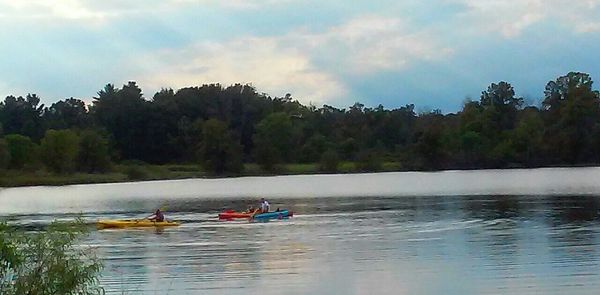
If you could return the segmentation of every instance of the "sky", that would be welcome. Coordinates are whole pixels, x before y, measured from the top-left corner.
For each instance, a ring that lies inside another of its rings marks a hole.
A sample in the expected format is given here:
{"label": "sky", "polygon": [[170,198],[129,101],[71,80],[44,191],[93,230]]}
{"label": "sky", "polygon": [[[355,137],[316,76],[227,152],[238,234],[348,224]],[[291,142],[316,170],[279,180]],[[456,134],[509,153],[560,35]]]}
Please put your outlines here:
{"label": "sky", "polygon": [[600,82],[600,0],[386,0],[372,1],[352,0],[85,0],[0,0],[0,96],[37,93],[46,105],[72,96],[89,102],[107,82],[120,86],[131,80],[138,82],[148,100],[161,88],[178,88],[209,83],[232,84],[236,83],[251,84],[260,91],[276,97],[288,94],[306,104],[346,107],[359,101],[368,106],[382,105],[393,109],[413,102],[418,110],[437,109],[447,112],[459,111],[466,98],[477,99],[490,83],[504,81],[511,83],[518,94],[533,104],[540,103],[546,83],[572,71],[586,72]]}

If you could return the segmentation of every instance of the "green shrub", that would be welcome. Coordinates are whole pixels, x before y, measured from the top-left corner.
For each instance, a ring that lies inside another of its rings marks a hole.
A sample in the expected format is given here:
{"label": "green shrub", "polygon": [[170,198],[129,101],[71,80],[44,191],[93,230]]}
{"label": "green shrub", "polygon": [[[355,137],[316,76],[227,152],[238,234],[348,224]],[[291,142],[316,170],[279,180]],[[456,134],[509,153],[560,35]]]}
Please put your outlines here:
{"label": "green shrub", "polygon": [[380,171],[382,168],[382,163],[381,159],[378,154],[374,151],[361,151],[357,156],[356,168],[362,172],[371,172]]}
{"label": "green shrub", "polygon": [[148,171],[142,166],[136,165],[131,165],[133,166],[128,166],[125,171],[128,178],[128,179],[133,180],[141,180],[146,179],[150,176],[149,175]]}
{"label": "green shrub", "polygon": [[102,266],[92,250],[87,247],[80,247],[75,244],[80,237],[87,233],[83,220],[78,220],[74,223],[63,223],[53,222],[45,231],[32,233],[23,231],[4,224],[0,224],[0,294],[8,295],[19,294],[103,294],[104,290],[98,285],[98,276]]}
{"label": "green shrub", "polygon": [[58,173],[70,173],[75,171],[76,163],[76,159],[79,152],[79,138],[76,133],[70,130],[48,130],[41,142],[41,147],[42,157],[45,164],[51,171]]}
{"label": "green shrub", "polygon": [[319,166],[319,170],[326,172],[337,172],[338,170],[339,162],[339,158],[338,153],[331,149],[324,152],[321,157]]}

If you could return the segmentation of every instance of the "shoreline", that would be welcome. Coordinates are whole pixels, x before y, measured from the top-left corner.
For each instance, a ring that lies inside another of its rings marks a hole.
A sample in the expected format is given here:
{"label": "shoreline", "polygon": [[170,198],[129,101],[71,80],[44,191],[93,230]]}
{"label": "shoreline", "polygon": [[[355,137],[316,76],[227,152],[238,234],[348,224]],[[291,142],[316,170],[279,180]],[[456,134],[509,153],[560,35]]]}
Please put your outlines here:
{"label": "shoreline", "polygon": [[350,166],[354,163],[346,163],[345,167],[336,172],[325,172],[317,169],[317,164],[291,164],[283,166],[279,172],[268,172],[262,171],[254,164],[248,164],[246,172],[233,175],[211,175],[202,170],[196,165],[148,165],[144,169],[146,175],[138,178],[131,178],[123,171],[131,166],[120,166],[116,171],[94,174],[78,173],[62,175],[36,172],[9,171],[0,173],[0,190],[4,189],[24,187],[58,187],[76,185],[134,183],[164,181],[191,180],[217,180],[222,179],[275,177],[280,176],[327,175],[342,175],[392,173],[421,173],[430,174],[435,173],[458,172],[512,171],[516,172],[523,171],[532,171],[544,169],[596,168],[600,168],[598,165],[550,166],[523,168],[525,167],[505,168],[457,169],[439,170],[406,170],[398,169],[398,163],[389,162],[384,164],[381,170],[375,171],[360,171]]}
{"label": "shoreline", "polygon": [[[0,189],[4,188],[38,186],[59,186],[83,184],[116,183],[164,180],[199,179],[220,179],[241,177],[264,176],[330,174],[360,173],[353,162],[344,162],[339,165],[338,171],[329,173],[320,171],[317,163],[297,164],[283,164],[274,172],[264,171],[257,164],[249,163],[245,164],[244,172],[237,174],[210,175],[198,165],[192,164],[136,165],[114,165],[112,171],[104,173],[91,173],[55,174],[42,171],[21,171],[11,170],[0,172]],[[381,169],[376,172],[400,172],[400,165],[395,162],[384,162]]]}

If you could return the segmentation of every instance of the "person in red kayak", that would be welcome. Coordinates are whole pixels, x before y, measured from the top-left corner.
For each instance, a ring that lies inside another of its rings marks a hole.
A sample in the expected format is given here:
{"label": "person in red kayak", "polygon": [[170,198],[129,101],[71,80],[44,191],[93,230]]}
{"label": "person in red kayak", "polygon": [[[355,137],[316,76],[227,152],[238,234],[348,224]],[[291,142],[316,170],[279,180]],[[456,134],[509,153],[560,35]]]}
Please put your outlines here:
{"label": "person in red kayak", "polygon": [[263,213],[269,212],[270,206],[270,204],[264,199],[266,198],[261,198],[260,207],[260,212]]}
{"label": "person in red kayak", "polygon": [[159,222],[164,222],[165,220],[165,219],[164,215],[160,209],[157,209],[154,214],[150,215],[147,219],[152,221]]}

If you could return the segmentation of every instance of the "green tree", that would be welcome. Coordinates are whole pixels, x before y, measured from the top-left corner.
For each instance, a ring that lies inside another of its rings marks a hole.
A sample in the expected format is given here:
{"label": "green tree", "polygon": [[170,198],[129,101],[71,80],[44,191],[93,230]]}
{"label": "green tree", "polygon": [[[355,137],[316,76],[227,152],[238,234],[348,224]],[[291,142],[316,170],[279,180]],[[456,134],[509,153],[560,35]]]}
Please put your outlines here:
{"label": "green tree", "polygon": [[203,126],[204,122],[202,119],[198,119],[193,122],[186,117],[182,117],[177,123],[178,135],[175,139],[177,143],[177,152],[180,154],[183,161],[194,162],[198,161],[197,154],[197,150],[201,143],[203,135]]}
{"label": "green tree", "polygon": [[300,157],[303,162],[316,162],[320,160],[323,153],[331,147],[331,144],[327,140],[325,136],[319,134],[315,134],[307,140],[305,144],[301,147]]}
{"label": "green tree", "polygon": [[117,147],[125,159],[132,159],[147,160],[156,157],[162,157],[165,155],[158,155],[150,149],[163,143],[153,142],[152,132],[157,130],[154,128],[149,128],[157,121],[151,116],[157,114],[157,112],[153,112],[148,103],[143,97],[142,92],[135,82],[131,81],[121,89],[116,88],[111,84],[106,85],[102,90],[98,92],[98,97],[94,98],[93,105],[90,111],[96,122],[110,132],[114,138]]}
{"label": "green tree", "polygon": [[462,155],[461,164],[468,168],[474,168],[479,166],[484,157],[484,152],[483,148],[484,144],[484,140],[478,132],[474,131],[467,131],[460,135],[460,142]]}
{"label": "green tree", "polygon": [[264,119],[258,123],[254,137],[255,155],[256,161],[265,169],[270,171],[274,169],[276,165],[287,160],[287,157],[291,149],[292,129],[292,123],[288,114],[280,112],[269,115]]}
{"label": "green tree", "polygon": [[8,168],[10,163],[10,150],[9,152],[8,146],[5,140],[0,138],[0,170],[2,170]]}
{"label": "green tree", "polygon": [[98,285],[98,276],[102,266],[100,261],[88,247],[80,247],[75,243],[88,232],[82,219],[73,223],[62,223],[54,222],[44,231],[31,233],[27,233],[14,227],[0,223],[0,294],[8,295],[31,294],[103,294],[104,290]]}
{"label": "green tree", "polygon": [[535,166],[539,160],[543,146],[544,124],[538,109],[533,107],[524,110],[512,135],[512,141],[518,156],[517,155],[519,161],[527,166]]}
{"label": "green tree", "polygon": [[109,170],[110,166],[109,145],[108,140],[95,130],[86,130],[80,133],[79,149],[79,153],[77,157],[78,170],[90,173],[99,172],[105,172]]}
{"label": "green tree", "polygon": [[5,136],[5,138],[10,156],[10,161],[9,168],[16,169],[23,169],[26,163],[30,163],[37,160],[36,157],[35,145],[29,137],[21,135],[15,134],[10,134]]}
{"label": "green tree", "polygon": [[52,171],[58,173],[63,173],[74,172],[76,165],[76,160],[79,150],[79,138],[76,133],[70,130],[48,130],[41,142],[41,150],[43,162]]}
{"label": "green tree", "polygon": [[199,152],[201,159],[205,168],[213,173],[220,174],[227,172],[232,172],[237,173],[243,171],[242,152],[242,146],[234,140],[232,135],[225,123],[216,119],[210,119],[205,122],[203,126],[203,137],[201,146]]}
{"label": "green tree", "polygon": [[416,147],[417,153],[421,158],[423,162],[425,169],[439,169],[443,166],[445,158],[445,150],[443,149],[442,140],[444,130],[441,126],[435,125],[431,125],[424,130],[420,135],[417,140]]}
{"label": "green tree", "polygon": [[89,126],[91,122],[90,122],[86,106],[83,100],[73,98],[69,98],[52,104],[49,108],[45,109],[43,116],[47,127],[51,129],[83,128]]}
{"label": "green tree", "polygon": [[503,81],[502,81],[497,84],[493,83],[490,85],[486,91],[482,92],[481,99],[480,101],[482,106],[486,107],[489,106],[493,106],[503,108],[513,109],[517,109],[521,107],[523,103],[523,98],[515,97],[515,93],[514,89],[511,84]]}
{"label": "green tree", "polygon": [[422,169],[440,169],[446,165],[446,154],[447,152],[444,140],[446,133],[446,127],[444,123],[444,116],[440,113],[434,110],[433,112],[422,114],[419,117],[415,134],[415,154],[420,161],[420,165]]}
{"label": "green tree", "polygon": [[550,149],[551,156],[569,164],[582,163],[594,157],[593,151],[592,136],[596,126],[600,121],[600,94],[592,89],[593,81],[587,73],[572,72],[546,84],[545,96],[543,107],[546,126],[545,142],[555,148]]}
{"label": "green tree", "polygon": [[481,119],[482,128],[481,132],[491,144],[491,148],[505,140],[503,136],[504,131],[511,130],[514,128],[518,112],[523,104],[523,98],[515,96],[515,92],[511,84],[502,81],[497,84],[492,83],[486,91],[482,92],[480,103],[482,107]]}
{"label": "green tree", "polygon": [[21,97],[7,96],[3,102],[0,102],[0,123],[2,123],[5,134],[21,134],[34,139],[37,140],[43,135],[43,120],[42,116],[44,108],[44,104],[40,105],[40,98],[35,94],[28,94],[25,98]]}

